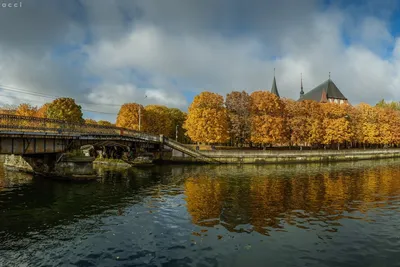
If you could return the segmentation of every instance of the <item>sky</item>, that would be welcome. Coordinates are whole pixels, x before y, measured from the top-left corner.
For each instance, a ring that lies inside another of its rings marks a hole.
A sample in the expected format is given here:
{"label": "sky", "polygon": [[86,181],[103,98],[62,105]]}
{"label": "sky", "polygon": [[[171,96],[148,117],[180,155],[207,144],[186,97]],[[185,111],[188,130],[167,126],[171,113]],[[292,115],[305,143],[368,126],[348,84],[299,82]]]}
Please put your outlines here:
{"label": "sky", "polygon": [[[26,101],[36,106],[51,101],[56,97],[72,97],[81,105],[86,118],[105,119],[114,122],[120,106],[124,103],[158,104],[187,110],[195,95],[206,90],[225,95],[234,90],[252,92],[258,90],[270,90],[275,69],[278,89],[281,97],[298,99],[300,90],[300,74],[302,73],[305,93],[327,79],[330,71],[331,78],[352,104],[363,102],[373,105],[381,99],[392,101],[400,101],[400,0],[370,0],[364,1],[334,0],[251,0],[247,1],[231,0],[170,0],[166,1],[152,0],[24,0],[20,1],[0,0],[0,105],[17,105]],[[1,7],[5,3],[17,3],[19,7]]]}

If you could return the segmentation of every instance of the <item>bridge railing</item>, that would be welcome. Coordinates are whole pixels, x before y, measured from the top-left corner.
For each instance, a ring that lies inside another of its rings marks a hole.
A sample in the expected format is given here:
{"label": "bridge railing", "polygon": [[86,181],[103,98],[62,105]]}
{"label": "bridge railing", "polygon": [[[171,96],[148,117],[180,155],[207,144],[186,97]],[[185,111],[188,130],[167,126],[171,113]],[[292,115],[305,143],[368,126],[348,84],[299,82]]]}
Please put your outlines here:
{"label": "bridge railing", "polygon": [[23,116],[4,114],[0,114],[0,132],[27,132],[69,135],[117,135],[128,136],[151,141],[155,141],[159,140],[157,136],[129,129],[119,127],[82,123],[72,123],[62,120],[33,117]]}

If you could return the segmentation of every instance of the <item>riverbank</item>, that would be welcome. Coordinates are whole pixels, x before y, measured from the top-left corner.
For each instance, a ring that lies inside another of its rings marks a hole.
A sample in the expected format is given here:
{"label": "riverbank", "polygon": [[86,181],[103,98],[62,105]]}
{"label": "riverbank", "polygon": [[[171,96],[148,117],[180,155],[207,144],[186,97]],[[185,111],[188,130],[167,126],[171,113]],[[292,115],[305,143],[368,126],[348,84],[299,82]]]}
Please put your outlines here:
{"label": "riverbank", "polygon": [[[260,150],[256,151],[242,150],[213,150],[199,151],[206,156],[215,159],[216,162],[223,164],[277,164],[300,163],[335,162],[346,161],[352,161],[378,159],[396,158],[400,158],[400,149],[355,149],[353,150],[328,150],[286,151]],[[34,173],[31,166],[20,156],[14,155],[4,155],[0,157],[0,163],[4,164],[6,170],[30,173]],[[199,159],[186,155],[173,149],[172,153],[165,153],[155,161],[159,164],[169,163],[176,164],[199,164],[203,163]],[[100,159],[98,158],[93,161],[93,165],[114,167],[119,168],[126,169],[131,167],[131,165],[121,160],[115,159]],[[79,181],[83,177],[78,177]]]}
{"label": "riverbank", "polygon": [[[355,149],[333,150],[288,150],[284,151],[264,150],[259,150],[255,151],[251,150],[211,150],[199,151],[199,152],[206,156],[214,159],[218,162],[224,164],[269,164],[292,163],[324,162],[347,161],[364,160],[390,158],[400,157],[400,148],[394,149]],[[201,163],[198,159],[185,155],[181,152],[174,150],[170,159],[172,162],[191,163]]]}

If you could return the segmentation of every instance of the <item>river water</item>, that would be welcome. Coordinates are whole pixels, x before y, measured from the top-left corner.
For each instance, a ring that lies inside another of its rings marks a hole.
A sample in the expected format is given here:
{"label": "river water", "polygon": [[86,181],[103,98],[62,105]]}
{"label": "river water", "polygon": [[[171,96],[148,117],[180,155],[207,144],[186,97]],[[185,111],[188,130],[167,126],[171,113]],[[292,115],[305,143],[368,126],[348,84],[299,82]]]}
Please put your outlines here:
{"label": "river water", "polygon": [[400,159],[330,164],[215,166],[159,166],[126,170],[98,169],[103,178],[97,182],[77,183],[50,180],[28,174],[8,172],[0,168],[0,266],[350,266],[400,266]]}

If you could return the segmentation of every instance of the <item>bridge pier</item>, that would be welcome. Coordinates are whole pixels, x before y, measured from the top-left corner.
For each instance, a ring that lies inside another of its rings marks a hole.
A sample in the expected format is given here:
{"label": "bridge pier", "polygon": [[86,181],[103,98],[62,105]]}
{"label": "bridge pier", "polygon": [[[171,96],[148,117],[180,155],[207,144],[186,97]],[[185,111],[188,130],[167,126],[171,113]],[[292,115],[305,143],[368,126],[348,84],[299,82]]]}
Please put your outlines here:
{"label": "bridge pier", "polygon": [[83,156],[75,157],[66,156],[66,154],[58,153],[49,153],[47,154],[40,154],[22,155],[23,159],[31,166],[34,172],[40,175],[44,176],[57,178],[76,179],[93,179],[97,177],[93,165],[94,157],[87,157]]}

